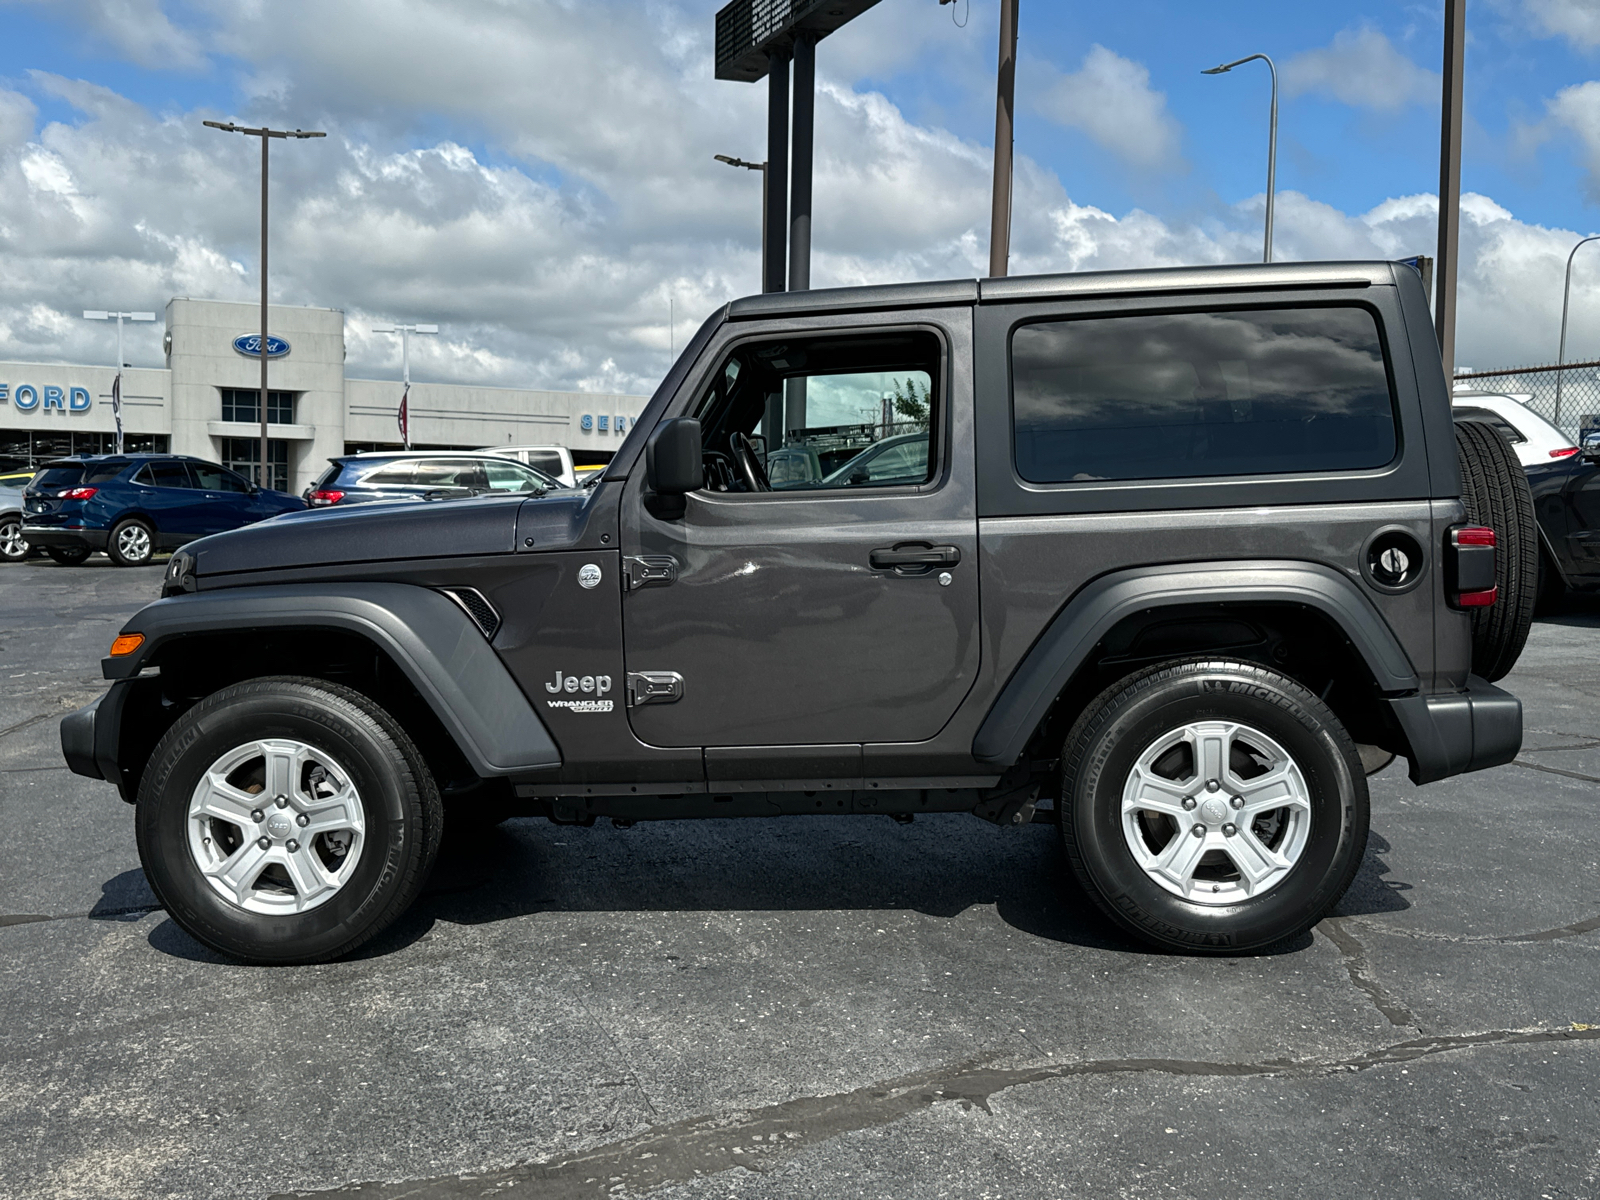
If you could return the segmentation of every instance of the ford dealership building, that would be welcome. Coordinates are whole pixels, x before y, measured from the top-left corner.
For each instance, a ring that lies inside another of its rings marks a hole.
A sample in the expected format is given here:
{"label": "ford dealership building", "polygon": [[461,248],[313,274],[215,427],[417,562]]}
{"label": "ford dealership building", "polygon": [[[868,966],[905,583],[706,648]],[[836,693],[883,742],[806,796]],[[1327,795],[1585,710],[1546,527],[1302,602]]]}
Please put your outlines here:
{"label": "ford dealership building", "polygon": [[[259,305],[175,298],[165,307],[165,369],[129,368],[123,372],[122,405],[125,450],[185,453],[219,462],[255,479],[259,460]],[[399,381],[345,377],[345,317],[339,310],[273,306],[268,317],[272,346],[268,411],[272,486],[298,492],[308,486],[334,456],[357,450],[400,449],[397,412],[403,388]],[[421,449],[465,449],[496,445],[557,445],[571,448],[578,463],[608,460],[648,397],[412,382],[407,405],[412,446]],[[26,459],[31,465],[72,453],[102,453],[114,450],[115,422],[111,401],[115,367],[0,361],[0,456]]]}

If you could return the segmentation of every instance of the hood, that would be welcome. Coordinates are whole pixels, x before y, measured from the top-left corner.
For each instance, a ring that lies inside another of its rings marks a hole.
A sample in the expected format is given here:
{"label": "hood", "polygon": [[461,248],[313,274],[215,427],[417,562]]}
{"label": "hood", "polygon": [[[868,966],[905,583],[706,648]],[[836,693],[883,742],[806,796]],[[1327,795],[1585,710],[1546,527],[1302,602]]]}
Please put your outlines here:
{"label": "hood", "polygon": [[442,501],[384,502],[290,512],[239,529],[201,539],[184,546],[183,553],[192,557],[196,576],[335,564],[423,558],[507,554],[515,549],[519,508],[550,503],[550,499],[527,499],[513,495]]}

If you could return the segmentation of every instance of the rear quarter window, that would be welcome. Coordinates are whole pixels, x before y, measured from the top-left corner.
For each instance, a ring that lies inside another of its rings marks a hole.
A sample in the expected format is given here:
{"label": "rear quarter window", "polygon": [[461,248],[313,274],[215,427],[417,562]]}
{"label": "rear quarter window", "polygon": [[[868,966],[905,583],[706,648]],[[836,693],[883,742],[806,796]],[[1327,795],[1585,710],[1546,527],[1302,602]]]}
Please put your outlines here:
{"label": "rear quarter window", "polygon": [[1384,467],[1394,459],[1398,444],[1394,401],[1379,323],[1371,310],[1353,305],[1115,316],[1038,322],[1019,327],[1012,335],[1013,421],[1015,466],[1022,479],[1036,483],[1281,474]]}

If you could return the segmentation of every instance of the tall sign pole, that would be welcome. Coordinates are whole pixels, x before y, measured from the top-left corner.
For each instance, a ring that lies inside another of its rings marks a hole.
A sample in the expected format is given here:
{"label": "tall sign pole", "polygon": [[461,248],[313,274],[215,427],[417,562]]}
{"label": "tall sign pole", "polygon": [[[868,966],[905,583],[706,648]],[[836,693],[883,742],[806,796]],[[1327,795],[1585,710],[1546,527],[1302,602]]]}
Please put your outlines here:
{"label": "tall sign pole", "polygon": [[1454,377],[1457,287],[1460,219],[1460,182],[1466,0],[1445,0],[1438,236],[1435,270],[1436,328],[1447,386]]}
{"label": "tall sign pole", "polygon": [[1013,188],[1014,106],[1016,53],[1019,0],[1001,0],[998,72],[989,276],[995,278],[1006,277],[1008,270]]}
{"label": "tall sign pole", "polygon": [[791,185],[789,256],[789,291],[808,290],[810,272],[814,131],[816,38],[808,30],[796,34],[793,56],[792,178]]}
{"label": "tall sign pole", "polygon": [[230,122],[226,123],[205,120],[205,126],[229,132],[234,132],[261,138],[261,216],[260,277],[261,287],[259,353],[260,361],[260,469],[257,482],[264,488],[271,486],[268,428],[268,367],[269,363],[268,296],[268,195],[269,143],[271,138],[319,138],[327,135],[322,131],[274,130],[266,127],[248,128]]}
{"label": "tall sign pole", "polygon": [[769,52],[768,83],[768,146],[764,193],[765,211],[763,221],[765,239],[763,292],[780,292],[786,289],[786,245],[789,153],[789,54],[786,48],[777,48]]}

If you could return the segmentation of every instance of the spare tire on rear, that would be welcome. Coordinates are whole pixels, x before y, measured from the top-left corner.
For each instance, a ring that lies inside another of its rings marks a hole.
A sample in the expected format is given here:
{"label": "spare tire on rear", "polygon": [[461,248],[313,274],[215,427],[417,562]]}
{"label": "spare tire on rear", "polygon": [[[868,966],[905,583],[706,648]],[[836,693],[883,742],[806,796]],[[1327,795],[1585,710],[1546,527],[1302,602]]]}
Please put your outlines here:
{"label": "spare tire on rear", "polygon": [[1539,544],[1533,502],[1526,474],[1507,440],[1488,423],[1466,420],[1454,423],[1462,483],[1462,497],[1469,523],[1492,528],[1496,534],[1495,576],[1498,595],[1494,605],[1472,609],[1472,672],[1490,681],[1501,679],[1513,668],[1526,642],[1538,593]]}

